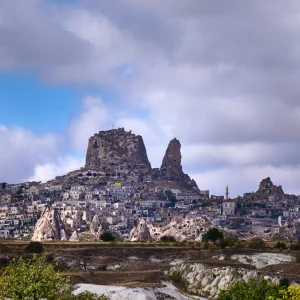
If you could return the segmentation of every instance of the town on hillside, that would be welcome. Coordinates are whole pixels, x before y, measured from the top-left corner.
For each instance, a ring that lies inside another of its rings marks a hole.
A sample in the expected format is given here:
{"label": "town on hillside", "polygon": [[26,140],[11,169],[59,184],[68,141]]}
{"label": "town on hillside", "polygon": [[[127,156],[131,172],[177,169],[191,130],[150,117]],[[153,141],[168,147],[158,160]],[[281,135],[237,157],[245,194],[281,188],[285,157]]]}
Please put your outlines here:
{"label": "town on hillside", "polygon": [[211,195],[209,190],[199,190],[196,182],[183,172],[181,162],[181,144],[176,138],[170,141],[160,168],[151,168],[142,137],[120,128],[107,131],[101,131],[90,138],[84,167],[63,176],[58,176],[54,179],[45,183],[37,182],[26,182],[19,184],[11,184],[3,182],[0,186],[0,238],[27,239],[38,241],[66,240],[73,241],[85,240],[90,241],[98,240],[101,234],[109,232],[120,241],[144,241],[159,240],[166,236],[171,236],[178,241],[189,240],[200,241],[205,233],[211,228],[216,227],[232,236],[244,239],[260,237],[265,240],[284,239],[291,241],[298,240],[300,233],[300,196],[285,194],[281,186],[275,186],[269,177],[261,181],[256,192],[247,193],[234,199],[229,199],[229,187],[224,187],[224,195]]}

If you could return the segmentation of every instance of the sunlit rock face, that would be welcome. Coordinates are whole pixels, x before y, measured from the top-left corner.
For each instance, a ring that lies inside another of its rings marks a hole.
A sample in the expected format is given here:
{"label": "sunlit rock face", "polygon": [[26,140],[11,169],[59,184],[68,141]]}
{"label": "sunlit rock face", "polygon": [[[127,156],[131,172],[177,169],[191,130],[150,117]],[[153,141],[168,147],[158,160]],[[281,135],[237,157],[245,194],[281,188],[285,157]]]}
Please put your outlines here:
{"label": "sunlit rock face", "polygon": [[64,225],[60,217],[58,210],[49,206],[45,206],[44,210],[39,220],[37,221],[32,239],[32,241],[47,241],[64,240],[68,240],[68,237],[66,233]]}

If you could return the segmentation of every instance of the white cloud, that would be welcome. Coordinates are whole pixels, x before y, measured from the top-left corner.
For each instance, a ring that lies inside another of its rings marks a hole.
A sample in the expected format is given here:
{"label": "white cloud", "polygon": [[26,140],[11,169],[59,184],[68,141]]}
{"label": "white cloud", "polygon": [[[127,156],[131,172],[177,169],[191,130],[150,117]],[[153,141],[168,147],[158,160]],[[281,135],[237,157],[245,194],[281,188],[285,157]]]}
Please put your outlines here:
{"label": "white cloud", "polygon": [[80,158],[70,156],[67,156],[63,157],[59,157],[55,159],[55,161],[42,164],[35,165],[33,175],[26,180],[31,181],[40,181],[44,182],[48,180],[53,179],[57,176],[64,175],[71,171],[73,171],[80,168],[80,167],[84,166],[84,158],[78,157]]}
{"label": "white cloud", "polygon": [[[111,91],[119,98],[116,105],[110,105],[108,100],[92,96],[88,96],[82,100],[82,112],[71,120],[67,139],[70,143],[72,150],[85,151],[89,137],[100,130],[121,126],[143,136],[151,163],[155,166],[159,166],[169,140],[176,137],[182,142],[184,171],[196,173],[200,188],[210,187],[215,184],[226,185],[223,179],[232,178],[231,186],[235,183],[246,191],[252,188],[252,183],[272,174],[278,178],[278,182],[294,191],[296,184],[291,176],[297,176],[300,163],[299,147],[300,135],[299,74],[300,67],[299,19],[300,5],[294,1],[265,1],[256,0],[245,2],[230,0],[225,2],[192,0],[183,4],[178,1],[107,1],[81,0],[79,6],[66,6],[44,1],[28,0],[21,4],[15,0],[5,0],[0,2],[0,67],[2,71],[18,68],[33,71],[46,82],[81,84],[94,84]],[[3,140],[5,162],[0,163],[1,169],[9,167],[24,176],[26,167],[32,173],[36,164],[36,175],[47,169],[52,173],[61,171],[56,167],[57,147],[57,137],[51,143],[52,136],[37,137],[29,132],[10,129]],[[18,134],[19,146],[9,139],[9,135]],[[25,161],[19,159],[20,153],[27,153]],[[19,163],[20,169],[15,168],[14,160]],[[7,144],[13,149],[9,154]]]}
{"label": "white cloud", "polygon": [[50,134],[40,137],[34,135],[31,131],[20,128],[8,128],[0,124],[1,157],[0,160],[0,182],[4,181],[9,182],[19,182],[26,179],[29,174],[32,174],[35,164],[48,162],[47,161],[55,158],[58,154],[58,149],[60,142],[60,137]]}
{"label": "white cloud", "polygon": [[80,114],[72,119],[69,128],[69,136],[71,144],[75,149],[80,150],[87,150],[88,141],[89,137],[90,137],[101,130],[107,129],[111,127],[112,121],[112,116],[110,115],[109,110],[101,98],[92,96],[88,96],[81,100],[82,105]]}

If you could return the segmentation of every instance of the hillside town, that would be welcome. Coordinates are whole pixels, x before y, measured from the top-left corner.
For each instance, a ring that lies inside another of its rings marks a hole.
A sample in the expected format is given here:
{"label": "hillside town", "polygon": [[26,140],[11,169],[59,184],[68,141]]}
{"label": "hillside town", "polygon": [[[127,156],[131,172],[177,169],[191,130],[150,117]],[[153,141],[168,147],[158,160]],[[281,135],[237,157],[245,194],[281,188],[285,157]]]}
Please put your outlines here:
{"label": "hillside town", "polygon": [[180,143],[177,139],[172,140],[168,146],[160,169],[152,169],[147,157],[146,149],[141,136],[137,136],[121,128],[107,131],[102,131],[90,138],[85,167],[45,183],[37,182],[27,182],[19,184],[0,183],[0,238],[44,240],[68,240],[72,241],[87,240],[98,240],[101,233],[109,230],[118,240],[131,241],[142,241],[159,240],[164,236],[173,236],[177,241],[188,240],[201,241],[203,234],[213,227],[217,227],[231,235],[244,239],[258,236],[266,240],[286,239],[290,241],[298,240],[300,232],[300,196],[285,194],[282,187],[274,185],[269,177],[261,181],[256,192],[247,193],[234,199],[229,198],[229,187],[224,187],[224,195],[211,195],[209,190],[200,190],[197,185],[182,169]]}

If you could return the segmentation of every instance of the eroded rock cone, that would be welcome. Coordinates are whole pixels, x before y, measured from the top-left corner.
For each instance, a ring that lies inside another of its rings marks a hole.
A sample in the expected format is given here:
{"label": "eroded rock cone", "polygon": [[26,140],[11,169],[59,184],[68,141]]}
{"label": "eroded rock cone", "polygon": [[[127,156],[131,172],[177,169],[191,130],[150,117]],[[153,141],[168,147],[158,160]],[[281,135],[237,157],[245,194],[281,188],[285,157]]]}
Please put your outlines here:
{"label": "eroded rock cone", "polygon": [[131,232],[130,233],[130,238],[129,236],[130,241],[152,241],[152,238],[150,233],[147,227],[147,223],[143,220],[141,220],[137,227],[133,228]]}
{"label": "eroded rock cone", "polygon": [[48,241],[63,240],[68,240],[64,225],[60,217],[59,212],[58,210],[47,205],[44,209],[39,220],[37,221],[32,239],[32,241]]}
{"label": "eroded rock cone", "polygon": [[77,232],[78,231],[74,231],[72,234],[72,235],[69,240],[71,242],[79,242],[79,236]]}

